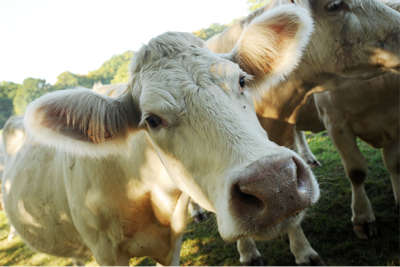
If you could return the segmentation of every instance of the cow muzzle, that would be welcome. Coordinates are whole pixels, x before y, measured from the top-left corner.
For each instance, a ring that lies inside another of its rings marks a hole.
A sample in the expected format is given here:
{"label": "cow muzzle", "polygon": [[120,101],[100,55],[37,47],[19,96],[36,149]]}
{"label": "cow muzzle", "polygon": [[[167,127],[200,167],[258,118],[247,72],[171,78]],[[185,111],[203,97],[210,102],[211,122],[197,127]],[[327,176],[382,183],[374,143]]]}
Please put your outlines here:
{"label": "cow muzzle", "polygon": [[275,226],[287,219],[295,216],[305,209],[313,204],[318,199],[319,195],[318,185],[309,167],[293,153],[287,156],[278,158],[268,156],[260,159],[250,164],[243,170],[232,177],[234,182],[231,187],[231,194],[230,209],[233,215],[247,225],[252,225],[257,228],[262,227],[262,228]]}

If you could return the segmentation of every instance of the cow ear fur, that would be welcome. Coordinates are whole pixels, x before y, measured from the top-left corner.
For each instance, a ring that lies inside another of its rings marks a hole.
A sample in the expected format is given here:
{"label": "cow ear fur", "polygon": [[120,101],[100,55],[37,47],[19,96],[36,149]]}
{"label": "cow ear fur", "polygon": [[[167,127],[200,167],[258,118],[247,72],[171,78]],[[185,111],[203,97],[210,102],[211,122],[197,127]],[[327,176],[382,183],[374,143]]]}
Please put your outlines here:
{"label": "cow ear fur", "polygon": [[311,34],[313,29],[313,23],[308,11],[304,8],[291,4],[276,7],[266,11],[254,19],[247,25],[231,55],[234,61],[238,63],[242,69],[254,77],[254,82],[253,87],[269,87],[275,84],[294,69],[300,60],[304,49],[308,43]]}
{"label": "cow ear fur", "polygon": [[70,89],[49,93],[37,99],[30,104],[27,109],[24,120],[24,125],[28,134],[40,143],[46,145],[58,148],[76,154],[99,156],[112,153],[119,153],[126,149],[129,132],[136,129],[140,118],[140,112],[138,107],[128,90],[117,99],[113,99],[96,93],[88,89]]}

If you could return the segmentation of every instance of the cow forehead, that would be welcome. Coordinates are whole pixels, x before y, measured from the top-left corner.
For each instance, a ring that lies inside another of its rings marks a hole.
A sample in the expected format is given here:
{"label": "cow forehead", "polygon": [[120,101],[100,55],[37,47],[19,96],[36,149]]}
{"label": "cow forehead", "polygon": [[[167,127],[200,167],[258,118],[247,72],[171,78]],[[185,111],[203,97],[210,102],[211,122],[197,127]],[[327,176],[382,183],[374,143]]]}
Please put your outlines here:
{"label": "cow forehead", "polygon": [[188,51],[185,52],[173,58],[163,58],[147,67],[141,74],[141,81],[143,90],[166,90],[178,95],[183,93],[183,91],[191,91],[200,89],[210,89],[215,90],[218,88],[229,92],[226,86],[239,77],[242,72],[238,65],[219,56],[211,53],[207,51],[201,54]]}

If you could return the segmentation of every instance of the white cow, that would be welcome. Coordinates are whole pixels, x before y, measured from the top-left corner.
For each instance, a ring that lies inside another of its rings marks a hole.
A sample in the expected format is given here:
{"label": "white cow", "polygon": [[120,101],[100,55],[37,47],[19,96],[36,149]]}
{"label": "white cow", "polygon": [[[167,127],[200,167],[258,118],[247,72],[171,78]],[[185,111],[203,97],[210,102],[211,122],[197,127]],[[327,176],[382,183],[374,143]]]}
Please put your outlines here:
{"label": "white cow", "polygon": [[[26,135],[25,130],[23,126],[23,117],[19,116],[11,116],[6,122],[3,129],[2,136],[0,139],[1,144],[0,149],[0,157],[1,161],[0,163],[3,171],[3,166],[7,164],[6,160],[12,158],[19,150],[22,146],[25,140]],[[14,227],[10,223],[10,231],[7,240],[10,241],[16,236],[16,232]],[[2,172],[1,170],[0,177],[2,180]]]}
{"label": "white cow", "polygon": [[0,178],[2,177],[3,169],[4,169],[5,153],[2,139],[0,137]]}
{"label": "white cow", "polygon": [[[120,96],[128,88],[128,84],[126,83],[110,84],[104,84],[100,83],[96,83],[92,88],[92,90],[100,94],[101,94],[115,98]],[[196,203],[192,201],[190,201],[188,207],[188,211],[190,215],[195,221],[196,222],[200,222],[206,219],[207,217],[206,211],[202,208]]]}
{"label": "white cow", "polygon": [[[398,71],[400,67],[400,47],[399,43],[400,35],[400,14],[377,0],[271,0],[267,6],[256,11],[234,24],[221,34],[215,36],[207,42],[210,49],[219,53],[225,53],[231,50],[248,24],[266,11],[283,3],[293,2],[309,9],[315,21],[315,30],[300,62],[294,71],[277,85],[268,90],[264,90],[265,83],[254,83],[250,85],[260,89],[262,96],[257,100],[256,107],[260,122],[267,131],[270,139],[279,144],[292,147],[294,142],[293,131],[296,123],[299,107],[310,93],[311,89],[331,79],[336,79],[340,80],[343,75],[355,78],[368,78],[386,71]],[[318,165],[317,159],[307,150],[299,151],[310,164]],[[398,7],[399,0],[385,0],[387,4],[394,8]],[[258,58],[256,62],[262,62],[265,58]],[[254,70],[248,69],[249,73],[254,74]]]}
{"label": "white cow", "polygon": [[325,87],[332,87],[336,89],[314,94],[315,104],[321,119],[341,157],[345,172],[351,183],[352,193],[352,219],[354,231],[359,238],[366,239],[376,234],[375,217],[372,206],[365,191],[364,182],[367,176],[367,162],[358,147],[356,141],[358,137],[376,148],[382,149],[383,161],[390,174],[395,201],[399,206],[400,194],[400,87],[400,75],[387,74],[367,81],[359,80],[344,80],[340,83],[326,84]]}
{"label": "white cow", "polygon": [[[2,138],[0,138],[0,178],[2,177],[4,166],[5,156],[5,152],[4,150]],[[2,209],[2,203],[0,201],[1,205],[0,203],[1,206],[0,209]]]}
{"label": "white cow", "polygon": [[136,54],[133,61],[129,89],[121,97],[114,99],[83,89],[53,92],[38,99],[29,105],[24,120],[29,137],[16,155],[7,160],[3,184],[5,210],[11,222],[25,241],[38,250],[55,255],[79,258],[91,252],[100,265],[127,265],[131,256],[149,256],[163,264],[178,264],[181,238],[185,225],[186,207],[190,196],[203,207],[216,213],[219,233],[226,240],[234,240],[246,236],[264,239],[269,239],[288,232],[296,262],[308,262],[318,255],[310,246],[299,225],[304,209],[316,202],[319,196],[318,184],[308,166],[293,152],[268,141],[265,131],[259,125],[251,102],[244,89],[249,76],[230,60],[246,56],[260,56],[258,52],[271,53],[269,64],[261,67],[273,81],[293,68],[288,64],[280,64],[280,58],[291,53],[294,65],[298,59],[311,31],[311,21],[305,10],[290,6],[284,6],[267,13],[248,27],[252,32],[263,24],[264,30],[258,33],[265,41],[263,51],[255,50],[246,41],[246,34],[231,53],[217,56],[205,48],[202,41],[189,34],[167,33],[153,39]]}
{"label": "white cow", "polygon": [[[399,44],[400,28],[400,15],[379,0],[271,0],[267,5],[234,24],[226,30],[207,41],[208,47],[213,51],[219,53],[227,53],[233,48],[247,26],[274,7],[291,2],[306,8],[312,13],[315,24],[315,30],[300,62],[293,72],[271,88],[260,78],[248,86],[259,89],[260,98],[255,98],[257,115],[262,126],[268,133],[269,138],[278,144],[293,148],[312,166],[320,165],[309,149],[303,135],[298,135],[295,126],[297,122],[299,109],[316,86],[329,80],[336,81],[344,77],[367,78],[386,72],[398,71],[400,66],[400,48]],[[248,255],[240,258],[242,263],[250,262],[256,260],[260,255],[253,242],[248,241],[238,245],[241,256]],[[265,57],[258,57],[252,66],[269,60]],[[247,72],[259,76],[257,69],[248,68]],[[396,0],[388,0],[393,8]],[[254,46],[259,43],[253,42]]]}

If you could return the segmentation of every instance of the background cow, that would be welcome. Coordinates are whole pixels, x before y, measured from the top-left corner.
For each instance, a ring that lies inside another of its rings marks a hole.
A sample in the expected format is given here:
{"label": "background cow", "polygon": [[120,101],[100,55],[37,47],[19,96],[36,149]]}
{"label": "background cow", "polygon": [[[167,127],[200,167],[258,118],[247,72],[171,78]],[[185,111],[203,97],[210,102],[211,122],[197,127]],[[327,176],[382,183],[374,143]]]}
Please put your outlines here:
{"label": "background cow", "polygon": [[[132,67],[132,79],[128,91],[117,99],[101,96],[89,90],[74,90],[54,92],[40,98],[30,105],[25,116],[26,130],[35,139],[27,141],[15,156],[7,162],[3,187],[7,215],[25,241],[37,249],[51,254],[74,257],[85,256],[89,247],[99,264],[126,264],[131,255],[149,255],[164,264],[177,264],[188,195],[208,210],[216,211],[219,231],[224,240],[234,240],[244,235],[262,238],[272,238],[283,232],[289,232],[289,237],[298,231],[302,210],[317,200],[319,191],[314,177],[303,161],[291,151],[268,142],[265,133],[258,124],[252,106],[243,90],[247,80],[245,73],[226,59],[245,56],[250,50],[242,40],[233,52],[223,58],[207,51],[199,39],[187,34],[168,33],[154,39],[136,54]],[[261,24],[270,29],[269,33],[280,39],[279,46],[275,43],[265,51],[279,51],[270,56],[270,64],[262,69],[271,73],[271,79],[276,80],[274,73],[284,74],[291,70],[292,66],[280,64],[279,56],[292,54],[295,46],[298,57],[311,29],[310,20],[304,11],[291,7],[282,7],[269,13],[253,23],[255,29]],[[297,261],[318,256],[308,243],[306,247],[297,247],[294,253]],[[302,234],[295,243],[307,241]],[[57,150],[64,150],[75,155],[70,156]],[[46,148],[36,142],[53,147]],[[41,169],[36,167],[40,161]]]}
{"label": "background cow", "polygon": [[[341,157],[345,172],[352,185],[352,220],[356,235],[360,238],[365,239],[376,234],[375,217],[372,207],[364,188],[364,182],[367,176],[367,162],[358,148],[356,141],[357,137],[368,143],[374,147],[382,149],[383,161],[390,174],[394,196],[397,205],[399,204],[400,194],[400,128],[400,75],[388,74],[365,81],[351,79],[343,80],[339,83],[330,83],[323,86],[332,87],[336,89],[314,94],[315,108],[314,114],[319,114],[321,119]],[[314,116],[308,116],[314,102],[308,102],[311,107],[307,108],[307,112],[301,112],[300,117],[304,116],[301,121],[305,124],[298,124],[299,129],[309,129],[307,123],[318,124],[318,121],[311,122]]]}
{"label": "background cow", "polygon": [[[218,53],[226,53],[233,47],[247,25],[268,10],[283,3],[294,2],[309,9],[315,21],[315,29],[313,34],[300,63],[292,73],[276,85],[271,88],[265,85],[261,79],[249,85],[258,89],[260,96],[255,98],[256,112],[262,126],[268,133],[269,138],[277,143],[297,150],[306,162],[312,166],[318,166],[319,163],[306,144],[305,136],[296,130],[296,125],[299,111],[316,88],[326,91],[326,87],[317,86],[329,81],[334,82],[340,81],[343,76],[366,79],[387,72],[398,71],[400,60],[400,47],[399,43],[400,35],[400,14],[377,0],[360,1],[356,0],[346,0],[340,1],[322,0],[278,1],[270,1],[268,5],[254,12],[207,42],[209,48]],[[259,254],[253,242],[244,242],[248,246],[238,246],[240,251],[252,252],[245,254],[252,255],[240,261],[248,261],[248,258],[256,258]],[[312,116],[317,118],[312,130],[319,131],[325,129],[319,121],[317,113],[311,111],[305,118]],[[257,58],[257,62],[261,63],[269,59]],[[248,69],[247,72],[257,75],[254,70]],[[329,87],[332,91],[335,87]],[[269,90],[264,90],[264,86]]]}
{"label": "background cow", "polygon": [[[307,7],[312,14],[315,21],[315,30],[303,56],[295,71],[277,85],[267,90],[263,90],[263,83],[250,85],[259,88],[261,96],[256,102],[257,114],[261,123],[268,133],[270,139],[282,145],[294,147],[294,132],[298,112],[301,106],[312,92],[313,88],[330,80],[341,79],[342,75],[350,76],[354,78],[368,78],[386,71],[398,71],[400,60],[400,48],[399,44],[400,34],[400,14],[377,0],[369,0],[365,1],[351,0],[336,1],[330,0],[301,0],[294,3]],[[227,53],[239,38],[241,33],[251,21],[270,8],[292,1],[277,0],[271,1],[269,5],[254,12],[244,19],[233,25],[225,31],[209,40],[207,44],[210,49],[218,53]],[[302,155],[306,161],[312,165],[319,165],[314,156],[306,151]],[[266,59],[260,58],[256,60],[261,62]],[[252,74],[252,70],[246,70]]]}

